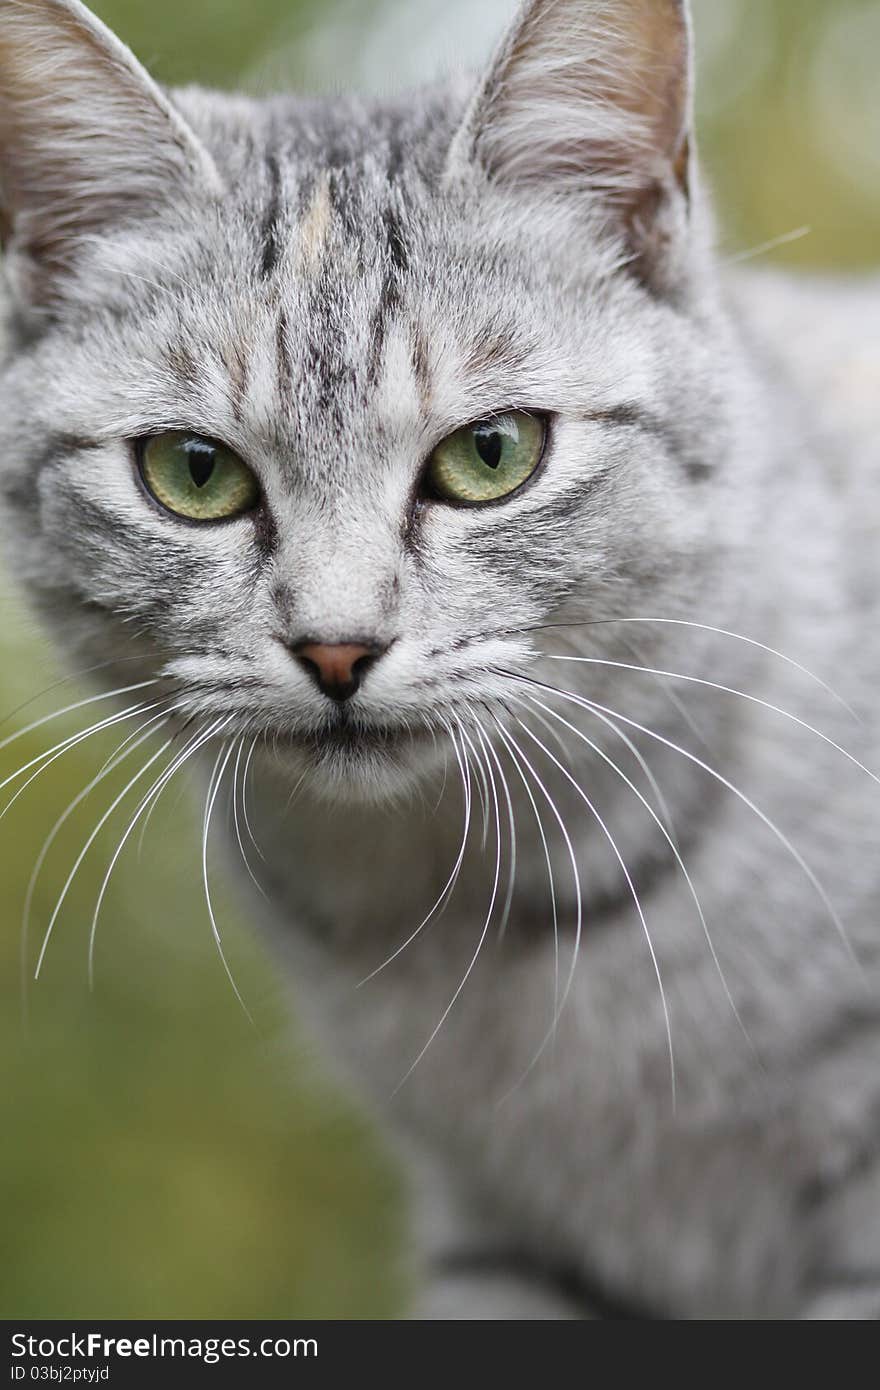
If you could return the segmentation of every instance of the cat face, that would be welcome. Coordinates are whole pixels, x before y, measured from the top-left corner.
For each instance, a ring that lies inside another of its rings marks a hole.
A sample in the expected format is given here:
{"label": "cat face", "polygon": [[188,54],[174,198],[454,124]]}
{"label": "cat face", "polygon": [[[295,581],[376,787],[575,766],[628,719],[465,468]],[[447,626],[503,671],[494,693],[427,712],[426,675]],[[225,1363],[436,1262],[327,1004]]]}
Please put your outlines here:
{"label": "cat face", "polygon": [[[12,314],[2,393],[3,492],[15,523],[16,567],[77,644],[113,656],[140,653],[147,671],[167,679],[179,713],[231,731],[266,733],[319,790],[354,796],[391,794],[426,772],[459,720],[475,712],[491,723],[516,701],[510,675],[533,664],[552,623],[674,608],[722,547],[716,491],[731,449],[724,341],[715,322],[687,155],[688,41],[681,6],[670,3],[529,4],[469,106],[448,94],[392,105],[240,101],[188,92],[169,102],[88,12],[66,0],[30,0],[0,17],[0,117]],[[49,77],[33,63],[34,37],[57,63]]]}

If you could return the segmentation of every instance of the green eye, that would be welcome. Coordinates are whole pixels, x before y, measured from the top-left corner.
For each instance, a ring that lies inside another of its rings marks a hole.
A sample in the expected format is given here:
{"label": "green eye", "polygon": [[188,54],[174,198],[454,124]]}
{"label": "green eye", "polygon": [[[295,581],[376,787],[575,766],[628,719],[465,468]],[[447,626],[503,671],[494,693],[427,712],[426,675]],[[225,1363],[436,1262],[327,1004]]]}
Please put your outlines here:
{"label": "green eye", "polygon": [[260,489],[254,474],[230,449],[199,436],[181,432],[171,432],[142,441],[140,456],[140,469],[144,484],[155,499],[171,513],[195,522],[217,522],[235,517],[253,509],[260,500]]}
{"label": "green eye", "polygon": [[437,447],[429,461],[428,480],[435,494],[446,500],[472,504],[485,503],[507,497],[523,485],[537,469],[543,454],[546,430],[540,418],[524,412],[513,412],[473,423],[450,436]]}

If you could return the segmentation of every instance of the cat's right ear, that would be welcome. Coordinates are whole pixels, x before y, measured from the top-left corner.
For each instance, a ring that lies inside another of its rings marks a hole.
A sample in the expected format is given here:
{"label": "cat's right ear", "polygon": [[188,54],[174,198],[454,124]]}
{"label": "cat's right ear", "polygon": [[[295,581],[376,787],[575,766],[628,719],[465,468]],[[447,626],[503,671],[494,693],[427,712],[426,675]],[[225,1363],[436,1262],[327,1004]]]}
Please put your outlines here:
{"label": "cat's right ear", "polygon": [[451,181],[477,172],[528,205],[554,208],[558,216],[588,206],[619,244],[631,271],[657,290],[673,289],[690,217],[692,48],[687,0],[525,0],[452,145],[447,172]]}
{"label": "cat's right ear", "polygon": [[216,196],[222,185],[212,159],[175,108],[123,44],[78,0],[0,0],[0,233],[13,293],[24,304],[47,307],[57,298],[84,239],[121,224],[136,224],[139,216],[174,197],[176,191]]}

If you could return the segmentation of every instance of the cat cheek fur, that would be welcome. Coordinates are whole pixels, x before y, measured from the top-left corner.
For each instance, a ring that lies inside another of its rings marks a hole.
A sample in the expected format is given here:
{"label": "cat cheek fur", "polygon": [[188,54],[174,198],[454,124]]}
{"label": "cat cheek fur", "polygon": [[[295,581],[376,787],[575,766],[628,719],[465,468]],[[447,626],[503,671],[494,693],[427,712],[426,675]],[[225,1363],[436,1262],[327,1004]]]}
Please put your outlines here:
{"label": "cat cheek fur", "polygon": [[[853,1300],[843,1275],[877,1266],[877,1015],[827,910],[832,896],[866,973],[877,972],[876,788],[852,781],[833,744],[877,761],[875,497],[860,481],[841,485],[840,438],[853,480],[877,475],[876,431],[820,427],[810,412],[828,377],[815,323],[857,342],[877,297],[726,278],[714,263],[712,220],[693,156],[689,20],[678,0],[528,0],[475,91],[443,89],[385,102],[233,98],[194,89],[166,95],[78,0],[0,0],[0,222],[8,287],[0,403],[0,479],[11,568],[79,664],[137,654],[142,675],[167,677],[180,722],[224,735],[220,758],[251,749],[254,824],[273,879],[272,916],[318,1030],[430,1176],[427,1240],[446,1271],[423,1306],[437,1315],[590,1316],[610,1289],[631,1310],[683,1316],[834,1315],[880,1305],[866,1274]],[[519,494],[485,509],[446,507],[419,492],[424,464],[439,440],[468,422],[511,407],[546,414],[550,437],[543,467]],[[186,526],[158,510],[137,479],[133,440],[176,428],[224,441],[256,472],[265,501],[261,512],[217,527]],[[386,647],[343,713],[324,697],[290,651],[304,640]],[[799,661],[843,673],[863,726],[807,681]],[[803,719],[760,724],[758,701]],[[444,918],[415,931],[435,899]],[[797,668],[767,648],[797,652]]]}

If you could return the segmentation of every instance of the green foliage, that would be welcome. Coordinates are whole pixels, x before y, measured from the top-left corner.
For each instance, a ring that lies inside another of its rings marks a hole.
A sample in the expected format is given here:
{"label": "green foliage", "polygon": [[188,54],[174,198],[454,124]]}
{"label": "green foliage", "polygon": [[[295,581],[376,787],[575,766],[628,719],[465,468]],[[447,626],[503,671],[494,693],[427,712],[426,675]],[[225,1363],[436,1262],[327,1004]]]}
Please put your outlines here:
{"label": "green foliage", "polygon": [[701,148],[719,205],[722,247],[733,255],[804,227],[810,233],[775,251],[766,261],[815,268],[876,266],[880,252],[880,90],[877,80],[877,55],[880,50],[880,3],[876,0],[693,0],[702,60],[699,70]]}

